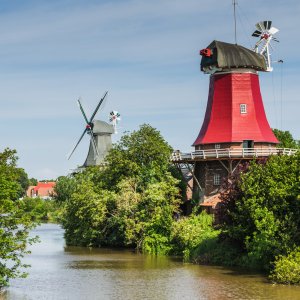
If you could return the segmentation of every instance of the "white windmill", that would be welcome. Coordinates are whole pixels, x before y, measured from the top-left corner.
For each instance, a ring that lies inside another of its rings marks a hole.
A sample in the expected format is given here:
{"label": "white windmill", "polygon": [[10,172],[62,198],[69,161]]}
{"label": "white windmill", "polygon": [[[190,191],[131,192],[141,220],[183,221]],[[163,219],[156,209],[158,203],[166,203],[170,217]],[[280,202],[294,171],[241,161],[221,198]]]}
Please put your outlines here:
{"label": "white windmill", "polygon": [[258,29],[252,34],[252,36],[260,38],[255,45],[254,50],[254,51],[263,55],[266,61],[267,67],[267,71],[272,71],[273,69],[271,66],[270,47],[272,48],[271,44],[270,43],[271,41],[280,42],[275,38],[272,36],[280,30],[274,27],[271,27],[272,23],[272,21],[261,21],[254,26]]}

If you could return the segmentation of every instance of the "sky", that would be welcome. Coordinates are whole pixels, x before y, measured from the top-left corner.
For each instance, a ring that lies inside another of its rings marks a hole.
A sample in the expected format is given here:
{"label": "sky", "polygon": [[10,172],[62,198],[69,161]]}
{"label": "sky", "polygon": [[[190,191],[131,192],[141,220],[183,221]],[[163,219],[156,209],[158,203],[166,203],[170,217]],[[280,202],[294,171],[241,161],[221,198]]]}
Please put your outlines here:
{"label": "sky", "polygon": [[[207,101],[209,76],[200,72],[200,59],[199,51],[215,40],[234,43],[234,25],[232,0],[155,0],[149,1],[141,0],[0,0],[0,151],[7,147],[18,150],[18,166],[24,168],[30,177],[40,179],[53,179],[67,174],[85,161],[89,144],[89,136],[85,137],[71,158],[67,161],[67,155],[76,143],[85,127],[84,120],[77,105],[79,96],[86,111],[89,116],[106,90],[108,97],[104,108],[97,113],[96,119],[107,121],[110,110],[117,110],[122,118],[117,135],[113,135],[113,142],[117,142],[125,131],[137,130],[141,124],[147,123],[158,129],[171,146],[184,152],[193,151],[191,146],[198,134],[203,120]],[[261,90],[268,119],[271,127],[290,131],[295,139],[300,139],[299,115],[300,111],[299,35],[300,17],[300,2],[296,0],[251,0],[237,0],[237,43],[252,49],[256,41],[251,35],[258,21],[269,20],[280,30],[275,36],[281,41],[273,46],[272,61],[283,60],[283,64],[273,63],[274,72],[260,74]]]}

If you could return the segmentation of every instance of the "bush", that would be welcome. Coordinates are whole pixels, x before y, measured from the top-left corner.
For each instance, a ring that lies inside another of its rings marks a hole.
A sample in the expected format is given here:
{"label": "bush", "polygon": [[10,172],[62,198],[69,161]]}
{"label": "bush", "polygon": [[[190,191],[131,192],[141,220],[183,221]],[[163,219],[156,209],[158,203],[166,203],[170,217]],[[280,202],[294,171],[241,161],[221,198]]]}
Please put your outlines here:
{"label": "bush", "polygon": [[236,244],[243,254],[244,260],[242,261],[243,265],[252,266],[257,266],[264,269],[265,271],[269,271],[276,256],[285,254],[296,245],[300,245],[299,229],[300,227],[300,202],[297,200],[300,193],[300,179],[299,175],[300,157],[299,153],[292,156],[272,156],[265,160],[253,161],[243,174],[239,173],[238,176],[230,178],[226,191],[223,195],[223,220],[222,229],[227,238],[232,244]]}
{"label": "bush", "polygon": [[40,222],[45,222],[49,221],[56,222],[61,221],[62,207],[60,204],[53,200],[45,200],[38,197],[36,198],[25,198],[21,200],[20,201],[20,206],[24,211],[26,213],[30,216],[31,220],[37,221]]}
{"label": "bush", "polygon": [[106,244],[106,235],[108,210],[107,202],[113,201],[114,195],[113,193],[102,189],[101,193],[95,193],[92,182],[87,181],[80,184],[67,202],[63,221],[63,225],[65,229],[65,233],[66,243],[69,245],[99,247]]}
{"label": "bush", "polygon": [[183,256],[185,261],[188,261],[192,259],[196,259],[199,253],[199,248],[205,248],[212,240],[216,241],[218,236],[220,232],[214,229],[212,225],[213,221],[213,217],[205,212],[200,213],[202,214],[181,218],[178,222],[174,222],[173,227],[171,238],[171,242],[173,247],[173,253],[177,255]]}
{"label": "bush", "polygon": [[273,281],[274,283],[291,284],[300,284],[300,247],[298,247],[292,251],[286,256],[280,255],[276,257],[274,264],[274,268],[269,277],[269,279]]}

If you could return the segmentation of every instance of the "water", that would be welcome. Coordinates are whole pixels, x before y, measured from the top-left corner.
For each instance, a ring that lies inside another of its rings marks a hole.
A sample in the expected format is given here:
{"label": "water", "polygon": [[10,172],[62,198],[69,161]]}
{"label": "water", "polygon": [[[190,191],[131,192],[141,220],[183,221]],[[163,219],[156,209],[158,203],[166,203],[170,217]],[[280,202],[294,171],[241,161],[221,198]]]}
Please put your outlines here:
{"label": "water", "polygon": [[56,224],[44,224],[34,230],[33,234],[40,236],[41,242],[32,246],[32,254],[25,259],[32,266],[29,270],[30,274],[28,278],[11,280],[11,285],[3,299],[8,300],[51,299],[55,300],[66,299],[92,299],[152,299],[156,300],[165,299],[214,299],[218,300],[229,299],[300,299],[300,287],[273,285],[269,284],[263,276],[255,274],[245,274],[221,267],[202,266],[183,263],[179,260],[165,257],[156,257],[138,254],[128,250],[96,249],[91,250],[79,247],[64,247],[63,230]]}

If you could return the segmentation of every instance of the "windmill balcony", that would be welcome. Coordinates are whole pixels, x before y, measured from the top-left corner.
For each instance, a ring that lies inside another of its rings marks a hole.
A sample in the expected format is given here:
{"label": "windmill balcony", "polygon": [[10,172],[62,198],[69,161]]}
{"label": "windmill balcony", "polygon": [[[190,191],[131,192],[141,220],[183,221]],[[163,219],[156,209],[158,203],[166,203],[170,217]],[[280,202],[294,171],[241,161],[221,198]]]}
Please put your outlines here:
{"label": "windmill balcony", "polygon": [[223,160],[232,159],[251,159],[261,157],[261,158],[270,156],[271,155],[291,155],[295,154],[298,150],[289,148],[277,148],[244,148],[228,149],[230,148],[224,149],[217,149],[197,150],[193,152],[188,153],[184,153],[178,150],[174,151],[171,156],[171,161],[175,163],[178,162],[200,161],[207,160],[213,160],[217,159],[220,160],[225,159]]}

